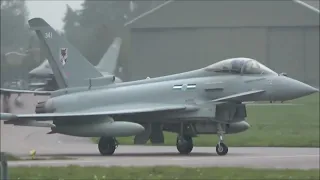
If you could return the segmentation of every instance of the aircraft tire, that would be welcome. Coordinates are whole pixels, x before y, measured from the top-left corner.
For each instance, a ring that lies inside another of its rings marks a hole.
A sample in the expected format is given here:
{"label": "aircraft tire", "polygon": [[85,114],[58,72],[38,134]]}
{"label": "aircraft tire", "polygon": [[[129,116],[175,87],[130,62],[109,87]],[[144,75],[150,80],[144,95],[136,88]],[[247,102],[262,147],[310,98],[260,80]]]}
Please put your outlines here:
{"label": "aircraft tire", "polygon": [[115,151],[116,147],[116,142],[114,138],[112,137],[101,137],[98,144],[98,148],[101,155],[105,156],[109,155],[113,155]]}
{"label": "aircraft tire", "polygon": [[225,146],[225,144],[221,142],[222,143],[217,144],[216,147],[216,151],[218,155],[222,156],[227,154],[228,152],[228,148],[226,144]]}
{"label": "aircraft tire", "polygon": [[176,144],[177,150],[178,150],[180,154],[186,154],[184,155],[191,153],[191,152],[193,149],[193,144],[192,137],[188,136],[178,136],[177,139]]}

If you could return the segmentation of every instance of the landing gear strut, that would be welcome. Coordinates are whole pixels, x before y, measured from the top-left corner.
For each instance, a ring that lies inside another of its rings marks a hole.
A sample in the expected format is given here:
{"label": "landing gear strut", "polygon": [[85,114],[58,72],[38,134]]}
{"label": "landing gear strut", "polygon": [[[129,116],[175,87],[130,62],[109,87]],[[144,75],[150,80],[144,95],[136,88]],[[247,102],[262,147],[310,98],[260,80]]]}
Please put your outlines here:
{"label": "landing gear strut", "polygon": [[98,147],[100,154],[104,156],[109,155],[113,155],[114,152],[118,145],[118,143],[115,138],[111,137],[101,137],[98,144]]}
{"label": "landing gear strut", "polygon": [[160,123],[152,123],[151,126],[151,131],[152,129],[150,136],[150,142],[153,144],[163,144],[164,142],[164,137],[162,129],[162,124]]}
{"label": "landing gear strut", "polygon": [[192,151],[193,147],[193,144],[192,137],[184,135],[184,136],[179,135],[177,138],[176,145],[177,148],[181,155],[182,154],[188,154]]}
{"label": "landing gear strut", "polygon": [[222,156],[227,154],[228,153],[228,149],[227,144],[226,146],[223,142],[223,137],[224,131],[221,125],[222,124],[217,124],[217,131],[218,129],[217,133],[219,137],[219,142],[216,146],[216,151],[218,155]]}

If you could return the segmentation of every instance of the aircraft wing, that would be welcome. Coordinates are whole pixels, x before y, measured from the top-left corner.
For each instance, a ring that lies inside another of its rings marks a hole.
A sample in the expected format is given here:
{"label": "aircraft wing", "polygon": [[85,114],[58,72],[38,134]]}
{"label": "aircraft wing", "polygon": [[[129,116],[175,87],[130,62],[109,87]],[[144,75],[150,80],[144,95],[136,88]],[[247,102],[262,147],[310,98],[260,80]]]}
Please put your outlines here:
{"label": "aircraft wing", "polygon": [[24,90],[18,90],[10,89],[0,88],[0,90],[1,94],[5,93],[14,94],[27,94],[42,95],[44,96],[51,95],[52,91],[40,91]]}
{"label": "aircraft wing", "polygon": [[249,91],[235,94],[228,96],[223,97],[221,98],[215,99],[211,102],[217,102],[234,101],[242,101],[242,99],[252,96],[258,95],[266,91],[262,90],[251,90],[253,91]]}
{"label": "aircraft wing", "polygon": [[1,113],[1,120],[20,120],[18,121],[27,120],[31,120],[44,121],[51,120],[55,118],[73,117],[94,116],[106,116],[119,115],[132,114],[141,113],[160,112],[169,111],[190,110],[194,110],[197,108],[193,106],[180,105],[162,104],[157,104],[147,103],[145,104],[141,104],[121,105],[111,106],[88,109],[83,111],[66,112],[56,113],[30,114],[17,114],[17,115],[9,113]]}

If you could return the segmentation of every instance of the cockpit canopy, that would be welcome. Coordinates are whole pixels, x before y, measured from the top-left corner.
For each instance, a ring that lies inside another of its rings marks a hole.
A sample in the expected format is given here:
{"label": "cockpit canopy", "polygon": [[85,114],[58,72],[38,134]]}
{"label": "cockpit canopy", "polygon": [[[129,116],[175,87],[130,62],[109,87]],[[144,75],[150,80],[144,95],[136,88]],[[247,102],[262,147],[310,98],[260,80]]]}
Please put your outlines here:
{"label": "cockpit canopy", "polygon": [[223,60],[219,62],[218,62],[206,67],[205,70],[210,71],[226,73],[239,74],[278,74],[267,67],[257,61],[253,59],[247,58],[232,58],[230,59]]}

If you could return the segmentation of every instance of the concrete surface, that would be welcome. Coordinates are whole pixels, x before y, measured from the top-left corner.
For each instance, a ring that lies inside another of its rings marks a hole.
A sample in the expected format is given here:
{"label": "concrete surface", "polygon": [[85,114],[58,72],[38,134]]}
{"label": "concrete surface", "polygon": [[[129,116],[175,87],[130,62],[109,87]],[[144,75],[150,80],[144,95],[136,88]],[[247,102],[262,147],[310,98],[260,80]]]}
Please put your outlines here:
{"label": "concrete surface", "polygon": [[[119,146],[114,155],[106,157],[100,155],[97,149],[97,145],[91,144],[79,144],[67,145],[59,144],[61,145],[49,146],[44,146],[37,148],[37,157],[55,157],[59,156],[75,158],[70,160],[48,160],[26,161],[13,161],[8,163],[10,167],[19,166],[65,166],[69,165],[92,166],[154,166],[173,165],[189,167],[203,167],[207,166],[216,167],[237,167],[260,168],[312,169],[319,169],[319,148],[243,148],[229,147],[229,153],[225,156],[218,156],[215,152],[215,148],[207,147],[195,147],[193,151],[190,155],[180,155],[177,151],[175,147],[167,146]],[[27,153],[21,152],[19,156],[23,157],[27,156]]]}

